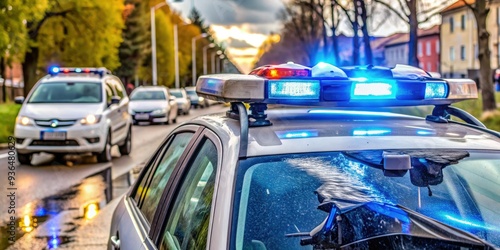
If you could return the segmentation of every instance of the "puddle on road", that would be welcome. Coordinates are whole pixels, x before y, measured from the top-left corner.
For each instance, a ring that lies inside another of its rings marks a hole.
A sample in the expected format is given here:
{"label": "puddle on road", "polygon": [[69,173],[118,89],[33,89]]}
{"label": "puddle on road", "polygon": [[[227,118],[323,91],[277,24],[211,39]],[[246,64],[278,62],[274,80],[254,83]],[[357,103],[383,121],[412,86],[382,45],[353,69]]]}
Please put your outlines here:
{"label": "puddle on road", "polygon": [[85,178],[82,182],[56,194],[45,198],[41,200],[31,202],[16,211],[19,216],[15,221],[10,221],[0,226],[0,249],[5,249],[14,243],[9,241],[9,237],[14,237],[14,242],[38,228],[45,222],[58,216],[61,216],[63,211],[71,211],[73,216],[69,219],[63,219],[64,223],[62,225],[50,226],[49,233],[45,232],[46,237],[35,237],[36,239],[45,241],[46,245],[45,249],[54,249],[60,246],[68,243],[74,241],[74,237],[62,235],[76,231],[83,220],[92,220],[106,204],[116,197],[126,192],[137,176],[133,170],[111,181],[111,167],[102,171]]}

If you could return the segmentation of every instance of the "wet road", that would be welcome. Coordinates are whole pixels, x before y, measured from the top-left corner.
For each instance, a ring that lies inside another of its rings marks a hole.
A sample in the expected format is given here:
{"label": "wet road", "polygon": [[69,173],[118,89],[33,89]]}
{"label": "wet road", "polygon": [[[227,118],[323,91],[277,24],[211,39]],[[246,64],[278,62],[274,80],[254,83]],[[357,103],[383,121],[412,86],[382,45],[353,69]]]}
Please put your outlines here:
{"label": "wet road", "polygon": [[[59,232],[70,232],[77,229],[79,224],[90,216],[94,216],[115,198],[125,192],[134,178],[135,169],[146,161],[164,139],[178,124],[205,113],[221,112],[228,109],[222,105],[216,105],[206,109],[193,109],[188,116],[179,116],[175,125],[134,126],[132,152],[129,156],[120,157],[117,147],[113,149],[113,161],[109,163],[96,163],[95,158],[90,156],[78,157],[66,157],[67,161],[66,165],[53,161],[51,154],[41,154],[34,158],[32,162],[34,166],[19,165],[16,169],[16,222],[18,229],[16,245],[27,245],[19,243],[32,241],[35,237],[29,233],[36,230],[38,235],[46,235],[46,239],[35,238],[43,241],[44,249],[51,249],[51,242],[59,244],[75,239],[62,238],[49,230],[55,230]],[[6,174],[7,170],[2,167],[0,174],[0,189],[2,193],[0,204],[0,250],[7,247],[7,235],[10,218],[8,212],[8,204]],[[0,151],[0,161],[4,166],[7,162],[6,155],[7,151]],[[40,233],[43,229],[48,232]],[[59,221],[52,225],[46,225]]]}

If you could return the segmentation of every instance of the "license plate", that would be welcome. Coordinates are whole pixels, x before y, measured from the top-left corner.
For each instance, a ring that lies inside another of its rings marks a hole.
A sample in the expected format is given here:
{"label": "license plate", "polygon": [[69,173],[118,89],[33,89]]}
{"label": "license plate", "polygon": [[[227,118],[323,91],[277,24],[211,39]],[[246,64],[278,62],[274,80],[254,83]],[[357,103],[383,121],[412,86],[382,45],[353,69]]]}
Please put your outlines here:
{"label": "license plate", "polygon": [[66,140],[66,132],[64,131],[41,131],[41,139],[44,140]]}
{"label": "license plate", "polygon": [[149,114],[136,114],[135,117],[136,120],[149,120]]}

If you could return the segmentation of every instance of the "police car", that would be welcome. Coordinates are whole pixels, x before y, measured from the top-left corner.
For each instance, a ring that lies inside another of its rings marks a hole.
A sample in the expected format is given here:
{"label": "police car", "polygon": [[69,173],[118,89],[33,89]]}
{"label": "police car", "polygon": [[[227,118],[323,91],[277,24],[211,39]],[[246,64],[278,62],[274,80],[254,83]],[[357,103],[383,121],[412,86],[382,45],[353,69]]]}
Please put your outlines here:
{"label": "police car", "polygon": [[[311,68],[291,63],[260,67],[247,75],[211,75],[199,77],[196,88],[199,96],[232,104],[226,113],[199,117],[176,128],[165,140],[147,163],[135,184],[121,200],[113,215],[108,249],[408,249],[494,249],[500,246],[500,134],[487,128],[471,115],[451,105],[459,101],[478,98],[476,85],[472,80],[434,78],[420,69],[402,65],[390,68],[368,66],[339,68],[323,62]],[[435,109],[425,118],[378,111],[377,107],[417,106],[432,105]],[[249,103],[248,111],[243,103]]]}
{"label": "police car", "polygon": [[96,155],[99,162],[111,162],[111,146],[118,145],[121,155],[128,155],[131,151],[131,128],[132,120],[128,112],[129,99],[119,78],[113,75],[106,68],[75,68],[51,67],[48,75],[39,80],[27,96],[25,101],[23,97],[16,98],[16,102],[22,104],[17,118],[15,127],[16,147],[18,159],[22,164],[30,164],[33,153],[46,152],[54,154],[56,159],[61,160],[67,153],[92,153]]}

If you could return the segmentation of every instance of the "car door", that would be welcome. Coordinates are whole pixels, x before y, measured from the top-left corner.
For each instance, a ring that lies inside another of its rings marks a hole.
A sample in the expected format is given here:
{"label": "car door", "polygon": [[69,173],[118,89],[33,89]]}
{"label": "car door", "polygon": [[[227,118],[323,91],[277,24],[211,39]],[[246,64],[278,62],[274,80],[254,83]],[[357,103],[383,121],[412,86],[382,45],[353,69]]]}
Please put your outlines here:
{"label": "car door", "polygon": [[106,103],[107,107],[104,113],[105,115],[106,113],[106,119],[109,125],[109,128],[112,134],[112,144],[115,140],[113,136],[114,133],[117,129],[118,123],[117,125],[118,113],[118,105],[116,104],[112,104],[112,100],[116,95],[115,91],[112,85],[109,81],[105,81],[104,84],[104,89],[106,97]]}
{"label": "car door", "polygon": [[114,77],[107,80],[110,82],[114,89],[117,97],[119,97],[120,101],[117,105],[116,112],[117,112],[116,121],[116,126],[115,131],[113,131],[114,138],[113,142],[116,143],[123,140],[127,136],[128,130],[129,119],[127,114],[128,112],[128,104],[129,100],[124,87],[120,80]]}
{"label": "car door", "polygon": [[157,212],[156,219],[155,232],[152,238],[156,238],[156,245],[157,249],[206,249],[209,244],[212,229],[213,213],[215,205],[212,201],[214,201],[217,193],[217,184],[220,172],[222,157],[222,145],[217,137],[210,131],[206,129],[203,135],[198,138],[193,148],[184,162],[178,169],[175,174],[175,178],[172,182],[170,187],[162,198],[162,203],[163,209]]}
{"label": "car door", "polygon": [[146,165],[136,183],[124,200],[126,210],[120,219],[115,231],[111,231],[110,237],[116,237],[114,241],[119,241],[120,249],[149,249],[153,244],[150,236],[155,214],[159,206],[161,198],[165,190],[169,185],[174,169],[180,165],[202,130],[198,126],[190,125],[186,125],[175,130],[166,140],[149,161]]}

